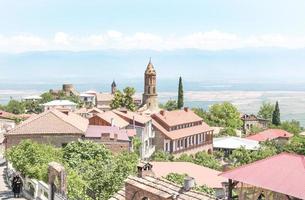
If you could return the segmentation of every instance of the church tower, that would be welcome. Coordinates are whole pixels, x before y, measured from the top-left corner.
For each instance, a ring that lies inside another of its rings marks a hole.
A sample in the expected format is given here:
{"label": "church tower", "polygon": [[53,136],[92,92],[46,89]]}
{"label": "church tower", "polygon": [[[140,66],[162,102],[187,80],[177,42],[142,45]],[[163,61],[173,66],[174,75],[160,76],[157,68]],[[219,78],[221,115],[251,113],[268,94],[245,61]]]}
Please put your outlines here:
{"label": "church tower", "polygon": [[116,90],[116,84],[114,80],[111,85],[111,94],[115,94]]}
{"label": "church tower", "polygon": [[142,99],[143,106],[146,105],[146,108],[152,111],[158,110],[158,103],[156,87],[156,72],[152,63],[150,59],[145,72],[144,77],[144,86],[143,101]]}

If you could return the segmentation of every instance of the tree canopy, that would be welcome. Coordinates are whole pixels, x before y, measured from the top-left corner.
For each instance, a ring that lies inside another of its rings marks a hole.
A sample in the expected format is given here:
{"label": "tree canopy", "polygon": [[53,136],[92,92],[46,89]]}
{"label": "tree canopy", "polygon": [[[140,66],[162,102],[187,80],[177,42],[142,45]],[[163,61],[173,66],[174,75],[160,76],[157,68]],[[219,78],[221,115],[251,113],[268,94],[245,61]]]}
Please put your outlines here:
{"label": "tree canopy", "polygon": [[275,106],[275,105],[269,102],[263,102],[261,106],[260,107],[258,114],[258,117],[269,120],[271,123],[273,113]]}
{"label": "tree canopy", "polygon": [[211,126],[218,126],[228,128],[239,129],[242,125],[242,121],[240,118],[240,114],[238,110],[235,106],[228,102],[224,102],[224,103],[215,104],[211,106],[207,112],[200,108],[201,109],[194,109],[195,113],[202,117],[204,121],[210,125]]}
{"label": "tree canopy", "polygon": [[8,150],[6,156],[8,160],[12,163],[14,168],[30,178],[35,178],[39,180],[47,181],[48,163],[55,161],[64,165],[68,175],[68,195],[69,199],[74,200],[82,199],[87,200],[105,200],[107,199],[121,188],[122,184],[128,175],[135,173],[138,160],[137,154],[133,153],[122,153],[114,155],[102,145],[89,141],[78,141],[69,143],[64,149],[58,149],[48,145],[35,143],[29,140],[25,140],[18,145]]}
{"label": "tree canopy", "polygon": [[169,100],[164,104],[160,104],[160,105],[159,107],[166,110],[171,111],[176,110],[177,108],[177,102],[174,100]]}
{"label": "tree canopy", "polygon": [[123,107],[126,108],[131,111],[135,111],[136,109],[136,105],[135,105],[133,97],[135,93],[135,89],[131,87],[126,87],[123,91],[123,93],[119,90],[116,91],[114,95],[114,97],[110,105],[112,109],[115,109]]}
{"label": "tree canopy", "polygon": [[275,105],[275,108],[273,112],[272,119],[272,124],[278,126],[281,124],[280,110],[278,100]]}

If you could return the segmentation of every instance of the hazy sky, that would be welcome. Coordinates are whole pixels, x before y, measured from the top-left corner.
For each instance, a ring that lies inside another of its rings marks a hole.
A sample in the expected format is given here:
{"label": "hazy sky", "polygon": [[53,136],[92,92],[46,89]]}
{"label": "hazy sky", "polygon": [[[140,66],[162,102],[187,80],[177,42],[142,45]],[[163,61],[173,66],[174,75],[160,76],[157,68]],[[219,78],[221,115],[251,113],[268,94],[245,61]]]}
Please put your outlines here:
{"label": "hazy sky", "polygon": [[167,50],[191,48],[207,50],[217,50],[260,47],[268,47],[296,49],[305,47],[305,0],[156,0],[152,1],[136,0],[91,0],[85,1],[73,0],[0,0],[0,52],[21,52],[37,50],[69,50],[78,51],[108,49],[140,49]]}

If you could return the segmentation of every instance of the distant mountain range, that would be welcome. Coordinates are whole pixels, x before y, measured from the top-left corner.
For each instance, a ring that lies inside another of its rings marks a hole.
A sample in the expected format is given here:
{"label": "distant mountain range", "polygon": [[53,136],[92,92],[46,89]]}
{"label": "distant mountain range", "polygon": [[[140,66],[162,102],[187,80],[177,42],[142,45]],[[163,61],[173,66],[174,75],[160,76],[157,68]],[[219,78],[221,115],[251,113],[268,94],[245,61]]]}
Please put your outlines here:
{"label": "distant mountain range", "polygon": [[223,84],[232,83],[296,83],[305,82],[305,49],[292,50],[284,49],[244,49],[220,51],[204,51],[191,49],[168,51],[134,50],[122,51],[112,50],[72,52],[60,51],[30,52],[14,54],[0,53],[0,83],[27,83],[60,83],[64,82],[79,83],[110,83],[113,79],[124,84],[129,83],[137,83],[142,81],[144,71],[150,57],[157,71],[158,76],[158,80],[164,84],[170,84],[174,85],[180,75],[187,81],[196,83],[198,82]]}

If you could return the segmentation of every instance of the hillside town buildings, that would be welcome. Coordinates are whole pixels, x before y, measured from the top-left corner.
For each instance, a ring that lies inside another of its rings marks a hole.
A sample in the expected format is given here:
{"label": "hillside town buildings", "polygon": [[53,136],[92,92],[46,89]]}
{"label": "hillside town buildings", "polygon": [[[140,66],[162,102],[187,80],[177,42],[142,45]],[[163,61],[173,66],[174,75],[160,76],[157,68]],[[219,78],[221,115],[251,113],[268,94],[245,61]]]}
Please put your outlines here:
{"label": "hillside town buildings", "polygon": [[245,138],[248,139],[253,140],[258,142],[273,141],[274,141],[280,144],[284,144],[288,142],[289,140],[289,139],[294,135],[284,130],[278,129],[269,129],[265,130],[256,134],[251,135]]}
{"label": "hillside town buildings", "polygon": [[77,107],[77,104],[71,101],[67,100],[54,100],[49,102],[48,102],[44,104],[43,103],[44,111],[45,111],[53,109],[64,110],[71,112],[71,111],[75,111]]}
{"label": "hillside town buildings", "polygon": [[197,116],[194,112],[187,108],[182,109],[184,110],[168,111],[162,110],[158,113],[152,114],[153,122],[153,126],[155,130],[156,138],[156,148],[159,150],[163,150],[172,154],[179,155],[183,153],[192,154],[201,151],[205,151],[212,154],[213,146],[213,129],[204,122],[201,117]]}
{"label": "hillside town buildings", "polygon": [[263,129],[267,129],[268,127],[269,120],[268,120],[261,118],[257,117],[257,116],[252,114],[248,115],[249,114],[244,114],[241,117],[242,122],[243,120],[243,130],[245,134],[246,134],[250,133],[252,128],[256,127],[257,128]]}

